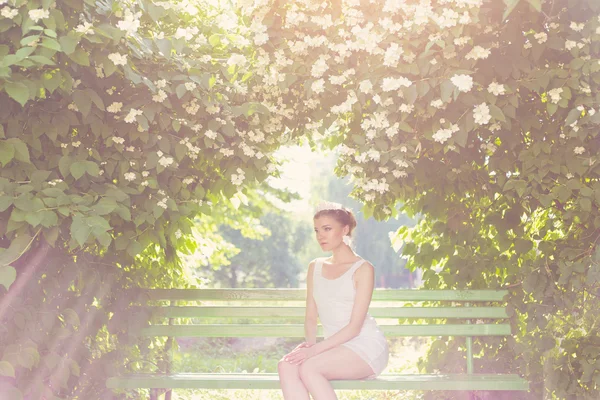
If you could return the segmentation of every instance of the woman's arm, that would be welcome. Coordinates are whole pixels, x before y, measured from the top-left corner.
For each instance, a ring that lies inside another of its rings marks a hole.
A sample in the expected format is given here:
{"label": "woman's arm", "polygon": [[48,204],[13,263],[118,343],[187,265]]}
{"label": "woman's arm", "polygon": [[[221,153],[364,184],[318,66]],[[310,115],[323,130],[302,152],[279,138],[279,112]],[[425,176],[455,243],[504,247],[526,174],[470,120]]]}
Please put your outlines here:
{"label": "woman's arm", "polygon": [[305,332],[305,340],[307,344],[314,345],[317,340],[317,321],[318,313],[316,304],[313,295],[313,272],[315,267],[315,263],[313,260],[309,265],[307,277],[306,305],[304,326]]}

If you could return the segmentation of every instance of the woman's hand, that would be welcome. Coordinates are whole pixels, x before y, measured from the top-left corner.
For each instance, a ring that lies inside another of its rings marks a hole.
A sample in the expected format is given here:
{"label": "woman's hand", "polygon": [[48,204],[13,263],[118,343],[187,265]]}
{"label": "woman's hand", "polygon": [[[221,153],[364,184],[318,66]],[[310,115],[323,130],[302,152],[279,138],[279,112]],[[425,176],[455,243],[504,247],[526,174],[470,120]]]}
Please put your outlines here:
{"label": "woman's hand", "polygon": [[305,342],[296,347],[293,351],[283,357],[283,360],[292,364],[299,365],[309,358],[316,354],[312,348],[313,345]]}
{"label": "woman's hand", "polygon": [[316,343],[305,342],[307,341],[301,343],[297,346],[291,351],[294,351],[301,348],[307,348],[312,346]]}

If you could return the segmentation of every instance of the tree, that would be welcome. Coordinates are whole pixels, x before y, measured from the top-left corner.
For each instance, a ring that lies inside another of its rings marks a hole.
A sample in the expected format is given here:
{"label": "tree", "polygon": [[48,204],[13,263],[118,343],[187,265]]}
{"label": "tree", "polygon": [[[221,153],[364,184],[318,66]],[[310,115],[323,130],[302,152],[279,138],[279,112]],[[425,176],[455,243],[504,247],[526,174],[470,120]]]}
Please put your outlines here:
{"label": "tree", "polygon": [[299,275],[304,271],[305,266],[300,264],[297,255],[310,238],[310,231],[308,227],[295,221],[287,214],[275,212],[271,212],[263,215],[256,223],[265,228],[263,234],[258,237],[247,237],[238,230],[228,226],[220,227],[221,234],[225,240],[235,246],[237,250],[237,254],[230,258],[227,263],[217,268],[213,268],[209,265],[201,268],[202,273],[214,285],[225,287],[297,287]]}

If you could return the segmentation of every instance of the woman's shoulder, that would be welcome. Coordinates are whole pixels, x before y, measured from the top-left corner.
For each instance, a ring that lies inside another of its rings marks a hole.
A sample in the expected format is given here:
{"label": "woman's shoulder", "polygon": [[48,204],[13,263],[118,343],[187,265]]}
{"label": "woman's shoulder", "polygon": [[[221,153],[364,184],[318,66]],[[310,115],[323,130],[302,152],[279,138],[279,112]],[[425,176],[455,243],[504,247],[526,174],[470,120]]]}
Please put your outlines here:
{"label": "woman's shoulder", "polygon": [[358,264],[357,269],[357,271],[365,271],[374,272],[375,268],[373,264],[369,261],[365,259],[362,259],[360,264]]}
{"label": "woman's shoulder", "polygon": [[328,259],[330,257],[316,257],[318,258],[314,258],[310,263],[311,264],[322,263]]}

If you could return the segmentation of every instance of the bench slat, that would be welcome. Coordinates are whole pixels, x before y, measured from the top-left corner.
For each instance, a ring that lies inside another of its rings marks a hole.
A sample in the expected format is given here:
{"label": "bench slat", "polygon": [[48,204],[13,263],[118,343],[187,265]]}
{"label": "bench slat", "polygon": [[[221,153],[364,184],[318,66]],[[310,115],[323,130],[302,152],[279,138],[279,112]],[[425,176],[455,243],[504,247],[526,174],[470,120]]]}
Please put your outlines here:
{"label": "bench slat", "polygon": [[[470,375],[462,374],[409,375],[383,374],[374,380],[343,380],[331,381],[334,389],[349,390],[515,390],[524,391],[529,389],[529,383],[517,375],[511,374],[474,374]],[[106,383],[108,388],[119,389],[154,388],[177,389],[280,389],[278,374],[217,374],[191,373],[189,374],[155,375],[143,374],[109,378]]]}
{"label": "bench slat", "polygon": [[[155,325],[142,329],[140,336],[197,337],[291,337],[300,338],[304,337],[304,326],[300,324],[207,324],[203,325]],[[510,324],[441,324],[437,325],[379,325],[386,336],[507,336],[511,334]],[[322,327],[318,326],[318,334],[321,338],[323,334]]]}
{"label": "bench slat", "polygon": [[[151,307],[153,315],[160,317],[171,318],[183,317],[190,318],[196,317],[201,318],[220,318],[237,317],[241,318],[284,317],[304,318],[305,312],[305,307],[247,307],[225,306],[185,306],[181,307]],[[376,318],[454,318],[463,319],[476,318],[503,319],[508,317],[504,307],[373,307],[368,310],[370,315]]]}
{"label": "bench slat", "polygon": [[[275,300],[304,300],[306,295],[305,289],[289,289],[276,288],[272,289],[147,289],[142,291],[149,300],[186,300],[190,301],[209,300],[258,300],[262,301]],[[429,290],[417,289],[413,290],[391,289],[376,289],[373,294],[373,301],[501,301],[508,292],[504,290]]]}

